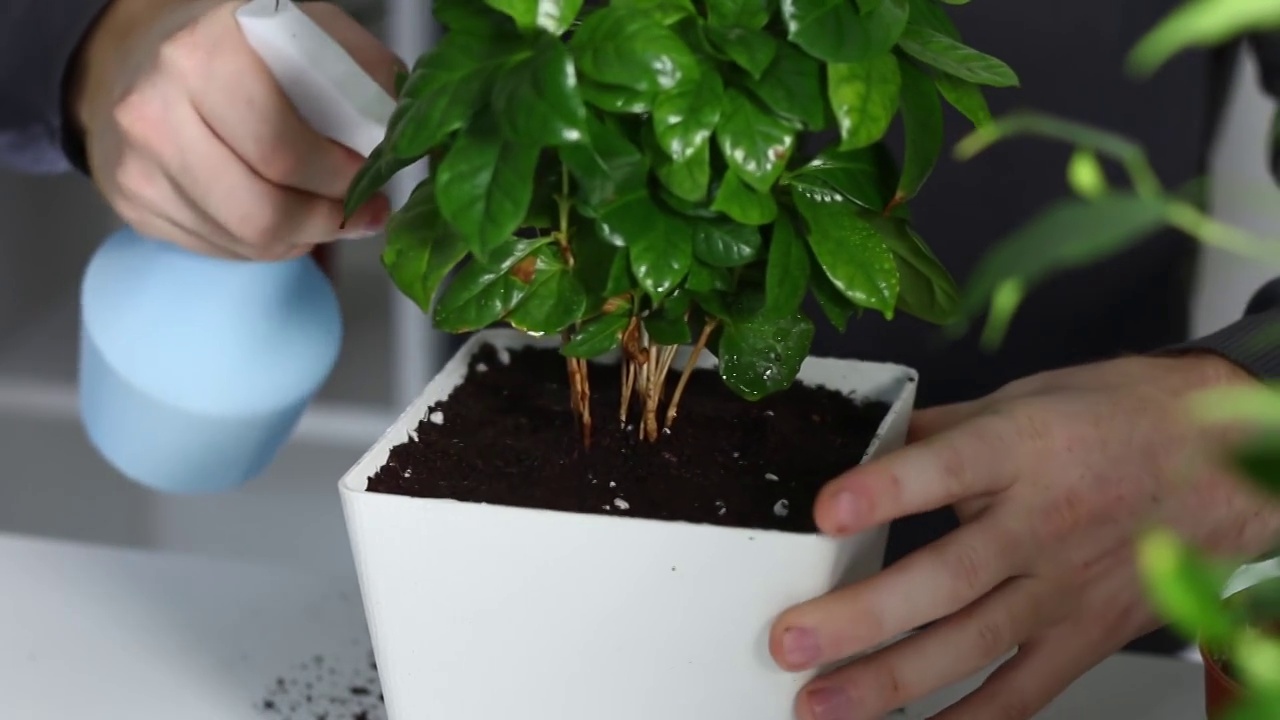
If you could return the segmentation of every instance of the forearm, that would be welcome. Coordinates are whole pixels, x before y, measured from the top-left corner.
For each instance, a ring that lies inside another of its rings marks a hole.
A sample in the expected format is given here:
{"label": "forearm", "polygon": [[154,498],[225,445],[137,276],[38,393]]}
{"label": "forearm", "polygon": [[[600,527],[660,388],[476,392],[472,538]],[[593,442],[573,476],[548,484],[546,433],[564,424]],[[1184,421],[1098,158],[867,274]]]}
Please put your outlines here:
{"label": "forearm", "polygon": [[0,165],[25,172],[39,173],[60,172],[70,169],[63,143],[66,109],[64,103],[66,81],[70,67],[82,40],[110,0],[5,0],[0,6],[0,82]]}

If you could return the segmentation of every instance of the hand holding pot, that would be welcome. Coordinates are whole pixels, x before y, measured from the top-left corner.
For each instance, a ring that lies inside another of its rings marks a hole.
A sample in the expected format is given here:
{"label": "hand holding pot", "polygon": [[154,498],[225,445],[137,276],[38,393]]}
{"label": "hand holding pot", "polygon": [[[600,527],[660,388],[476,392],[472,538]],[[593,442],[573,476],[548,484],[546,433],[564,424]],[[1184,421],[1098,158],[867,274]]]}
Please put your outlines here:
{"label": "hand holding pot", "polygon": [[1252,557],[1266,549],[1280,531],[1280,515],[1248,486],[1216,465],[1189,463],[1191,449],[1214,446],[1188,424],[1181,402],[1189,392],[1253,379],[1225,360],[1209,356],[1125,359],[1043,374],[1019,381],[977,401],[918,412],[906,448],[848,473],[825,486],[814,508],[820,530],[840,537],[902,517],[953,504],[962,522],[958,530],[865,581],[789,609],[780,616],[770,636],[773,658],[788,671],[821,666],[864,652],[910,630],[928,625],[922,631],[811,682],[797,697],[798,716],[804,720],[856,720],[876,717],[967,677],[1017,650],[980,688],[936,718],[940,720],[1028,720],[1082,674],[1133,639],[1158,627],[1136,572],[1132,549],[1135,534],[1151,522],[1164,523],[1210,552]]}
{"label": "hand holding pot", "polygon": [[[302,119],[245,38],[233,15],[240,3],[233,0],[114,0],[87,38],[72,78],[69,99],[85,137],[88,162],[93,179],[118,214],[138,231],[208,255],[272,260],[300,257],[319,243],[377,232],[390,214],[386,196],[372,198],[341,230],[343,197],[363,158],[319,134]],[[310,2],[300,6],[390,93],[396,73],[404,65],[379,41],[335,5]]]}

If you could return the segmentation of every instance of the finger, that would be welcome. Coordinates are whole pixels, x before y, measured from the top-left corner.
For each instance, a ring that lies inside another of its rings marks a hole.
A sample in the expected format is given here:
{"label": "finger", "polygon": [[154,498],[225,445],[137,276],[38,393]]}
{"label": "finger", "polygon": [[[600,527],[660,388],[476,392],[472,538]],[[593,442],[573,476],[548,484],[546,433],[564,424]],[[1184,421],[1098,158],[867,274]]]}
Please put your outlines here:
{"label": "finger", "polygon": [[932,627],[811,682],[798,696],[797,713],[804,720],[826,720],[830,718],[878,717],[973,675],[1005,656],[1029,636],[1047,619],[1053,599],[1047,585],[1032,579],[1019,578],[1008,582],[977,602]]}
{"label": "finger", "polygon": [[994,515],[964,526],[940,540],[904,558],[873,577],[789,608],[775,621],[770,638],[770,652],[779,666],[790,671],[802,671],[856,655],[913,629],[960,611],[1017,573],[1017,569],[1026,564],[1025,543],[1018,542],[1018,535],[1000,518]]}
{"label": "finger", "polygon": [[853,469],[822,487],[815,502],[814,517],[819,530],[831,536],[846,536],[907,516],[941,508],[969,498],[1007,488],[1017,477],[1015,454],[1010,451],[1012,438],[1007,421],[997,415],[981,415],[953,429],[907,446],[884,457]]}
{"label": "finger", "polygon": [[1075,624],[1060,626],[1036,641],[1022,647],[1016,655],[993,672],[978,689],[934,717],[934,720],[1030,720],[1090,669],[1123,646],[1124,642]]}
{"label": "finger", "polygon": [[182,190],[199,201],[199,206],[235,239],[234,250],[254,259],[275,259],[296,248],[334,240],[339,234],[359,230],[372,232],[381,227],[390,211],[386,196],[377,196],[355,213],[345,230],[340,230],[343,214],[341,202],[272,184],[259,176],[217,138],[192,108],[189,117],[178,121],[174,130],[182,135],[185,152],[171,161],[172,172]]}
{"label": "finger", "polygon": [[217,11],[225,18],[211,18],[221,29],[216,58],[185,57],[183,71],[195,108],[218,138],[261,177],[274,184],[331,199],[341,200],[364,160],[357,153],[319,134],[300,116],[263,61],[252,48],[237,27],[233,15],[237,3],[227,3]]}
{"label": "finger", "polygon": [[116,201],[116,211],[131,228],[142,236],[156,240],[168,242],[194,253],[224,259],[244,259],[239,254],[207,241],[204,234],[176,222],[154,211],[148,204],[141,201],[121,198]]}
{"label": "finger", "polygon": [[989,400],[984,399],[939,406],[914,411],[910,420],[907,436],[907,442],[912,443],[920,441],[954,428],[959,425],[976,417],[988,408]]}

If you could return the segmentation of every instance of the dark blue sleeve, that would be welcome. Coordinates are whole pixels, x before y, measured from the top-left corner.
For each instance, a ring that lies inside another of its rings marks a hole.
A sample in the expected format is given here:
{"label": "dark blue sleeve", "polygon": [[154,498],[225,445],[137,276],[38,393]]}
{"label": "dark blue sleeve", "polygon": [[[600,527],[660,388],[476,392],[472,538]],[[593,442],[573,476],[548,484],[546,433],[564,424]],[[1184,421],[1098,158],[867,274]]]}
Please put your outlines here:
{"label": "dark blue sleeve", "polygon": [[109,0],[1,0],[0,5],[0,165],[18,171],[32,173],[56,173],[72,169],[75,165],[68,157],[67,139],[64,135],[64,80],[82,39]]}

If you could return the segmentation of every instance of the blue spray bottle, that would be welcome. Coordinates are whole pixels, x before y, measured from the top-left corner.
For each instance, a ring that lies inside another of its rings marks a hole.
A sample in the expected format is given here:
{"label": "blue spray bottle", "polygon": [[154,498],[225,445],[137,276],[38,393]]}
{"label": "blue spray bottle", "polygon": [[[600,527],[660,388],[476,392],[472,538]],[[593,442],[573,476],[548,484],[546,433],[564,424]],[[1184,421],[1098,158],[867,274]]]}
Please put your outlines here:
{"label": "blue spray bottle", "polygon": [[[261,473],[289,438],[308,404],[331,373],[341,346],[342,324],[338,301],[328,280],[311,257],[281,262],[232,261],[198,255],[124,228],[107,239],[92,257],[82,281],[79,377],[80,412],[88,437],[99,453],[123,475],[147,487],[173,493],[210,493],[236,488]],[[380,140],[396,103],[339,45],[289,0],[251,0],[236,11],[240,27],[302,116],[322,134],[366,156]]]}

